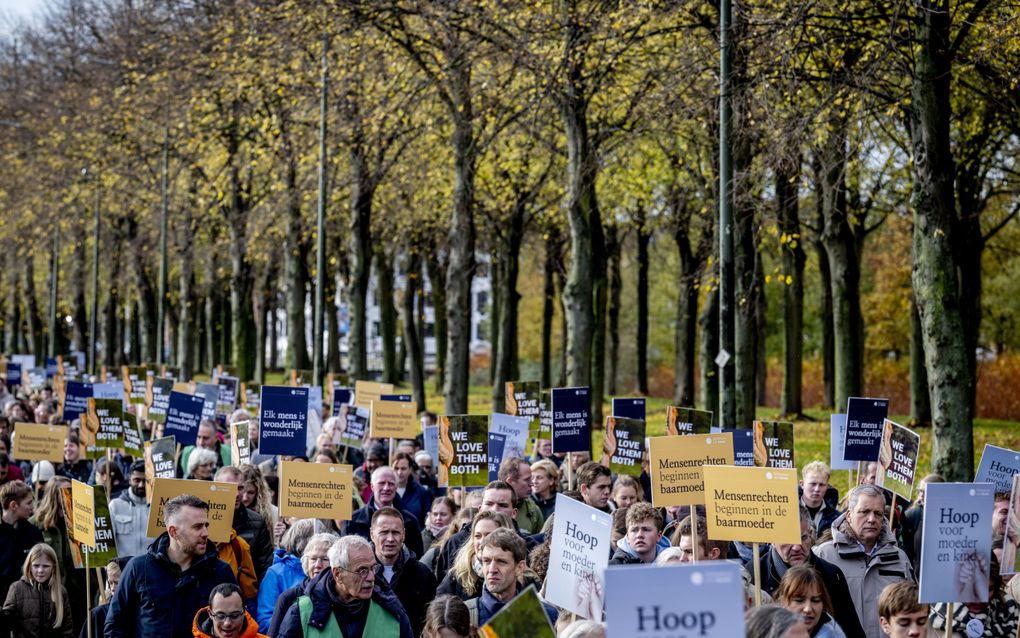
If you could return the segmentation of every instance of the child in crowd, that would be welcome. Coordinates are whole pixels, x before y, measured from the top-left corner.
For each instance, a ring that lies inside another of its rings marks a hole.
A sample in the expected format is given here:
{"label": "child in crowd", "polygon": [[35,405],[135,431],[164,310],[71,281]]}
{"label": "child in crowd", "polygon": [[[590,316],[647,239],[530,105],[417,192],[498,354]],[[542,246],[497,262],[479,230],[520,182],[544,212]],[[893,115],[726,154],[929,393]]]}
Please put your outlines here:
{"label": "child in crowd", "polygon": [[32,547],[25,561],[22,578],[11,585],[2,610],[8,622],[12,638],[70,638],[72,634],[72,624],[69,598],[65,589],[60,583],[60,571],[55,552],[47,544],[39,543]]}

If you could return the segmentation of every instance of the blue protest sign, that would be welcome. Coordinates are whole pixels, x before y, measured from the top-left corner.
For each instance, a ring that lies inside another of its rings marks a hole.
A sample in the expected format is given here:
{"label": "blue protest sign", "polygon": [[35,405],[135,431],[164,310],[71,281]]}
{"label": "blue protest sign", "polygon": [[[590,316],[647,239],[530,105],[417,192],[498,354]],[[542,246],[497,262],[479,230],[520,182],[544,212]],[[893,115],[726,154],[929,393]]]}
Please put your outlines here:
{"label": "blue protest sign", "polygon": [[987,602],[989,598],[990,559],[992,550],[991,515],[993,505],[994,485],[987,483],[931,483],[926,486],[921,554],[921,575],[919,603],[951,602],[958,603],[974,603]]}
{"label": "blue protest sign", "polygon": [[409,403],[413,400],[412,395],[406,394],[382,394],[379,398],[383,401],[389,401],[396,402]]}
{"label": "blue protest sign", "polygon": [[553,418],[552,443],[554,453],[579,452],[591,452],[590,391],[589,387],[574,387],[570,388],[554,388],[551,393]]}
{"label": "blue protest sign", "polygon": [[184,446],[194,445],[197,437],[197,430],[203,414],[204,401],[203,397],[179,392],[172,391],[169,400],[166,419],[164,426],[164,436],[174,435],[177,444]]}
{"label": "blue protest sign", "polygon": [[6,382],[8,387],[19,386],[22,384],[22,368],[20,363],[7,362],[7,373]]}
{"label": "blue protest sign", "polygon": [[308,386],[308,410],[311,412],[315,412],[321,420],[323,413],[323,388],[320,386]]}
{"label": "blue protest sign", "polygon": [[92,384],[75,381],[68,381],[65,383],[64,400],[64,404],[62,410],[63,418],[66,422],[71,423],[77,420],[81,414],[86,413],[88,399],[93,397],[93,389]]}
{"label": "blue protest sign", "polygon": [[219,398],[220,390],[218,384],[210,383],[195,383],[195,395],[201,397],[204,401],[202,413],[202,419],[215,421],[216,417],[216,408]]}
{"label": "blue protest sign", "polygon": [[853,470],[857,469],[857,463],[852,461],[844,461],[844,454],[845,433],[846,425],[846,414],[835,413],[830,415],[830,466],[831,470]]}
{"label": "blue protest sign", "polygon": [[306,442],[308,423],[308,387],[271,386],[262,385],[260,406],[259,452],[263,454],[276,455],[301,456],[306,453]]}
{"label": "blue protest sign", "polygon": [[884,427],[884,422],[888,412],[888,399],[865,398],[851,397],[848,401],[846,416],[843,461],[865,461],[870,462],[878,460]]}
{"label": "blue protest sign", "polygon": [[638,565],[611,567],[605,571],[605,607],[607,623],[607,638],[647,638],[693,636],[701,638],[732,638],[745,635],[744,618],[744,587],[739,565],[727,562],[703,562],[696,565],[674,564],[664,566]]}
{"label": "blue protest sign", "polygon": [[58,363],[56,357],[47,357],[44,361],[45,373],[47,379],[51,379],[57,374],[58,370]]}
{"label": "blue protest sign", "polygon": [[754,467],[753,430],[749,429],[730,429],[724,428],[720,430],[723,433],[730,433],[733,435],[734,455],[734,465],[740,467]]}
{"label": "blue protest sign", "polygon": [[1010,492],[1013,484],[1013,476],[1020,473],[1020,452],[992,445],[986,444],[976,473],[975,482],[982,483],[993,483],[997,492]]}
{"label": "blue protest sign", "polygon": [[643,398],[618,398],[614,397],[612,400],[612,416],[641,420],[646,420],[646,400]]}
{"label": "blue protest sign", "polygon": [[491,432],[490,431],[488,441],[488,473],[490,482],[498,479],[498,473],[499,467],[502,461],[506,439],[505,435]]}
{"label": "blue protest sign", "polygon": [[331,414],[335,416],[339,416],[340,407],[343,405],[349,404],[353,395],[352,389],[348,387],[335,387],[332,392]]}

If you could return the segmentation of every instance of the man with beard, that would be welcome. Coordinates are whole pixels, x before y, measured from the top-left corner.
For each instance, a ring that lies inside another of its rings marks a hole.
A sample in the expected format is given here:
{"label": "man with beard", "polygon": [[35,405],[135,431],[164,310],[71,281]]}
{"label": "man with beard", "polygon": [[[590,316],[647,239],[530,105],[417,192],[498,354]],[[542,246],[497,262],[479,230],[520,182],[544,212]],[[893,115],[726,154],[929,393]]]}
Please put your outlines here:
{"label": "man with beard", "polygon": [[886,500],[881,488],[866,484],[857,486],[850,492],[847,511],[832,524],[833,539],[813,549],[816,555],[838,567],[846,577],[851,599],[867,636],[881,636],[878,610],[879,595],[887,585],[905,580],[915,581],[908,557],[897,545],[895,538],[886,525],[885,510]]}
{"label": "man with beard", "polygon": [[801,543],[797,544],[775,544],[765,551],[760,560],[762,584],[761,588],[775,598],[782,578],[789,568],[800,565],[807,565],[813,568],[820,574],[832,603],[833,609],[831,613],[848,638],[864,638],[865,634],[853,606],[846,578],[838,567],[812,553],[811,548],[816,540],[810,511],[802,505],[800,512]]}
{"label": "man with beard", "polygon": [[150,506],[146,498],[145,469],[144,461],[138,460],[131,465],[129,476],[129,487],[109,503],[110,515],[112,520],[117,548],[120,555],[132,557],[144,554],[153,539],[146,536]]}
{"label": "man with beard", "polygon": [[208,504],[193,495],[181,495],[165,503],[164,512],[167,530],[152,543],[146,553],[135,557],[127,564],[110,605],[105,627],[105,638],[191,638],[195,614],[208,603],[211,591],[221,583],[236,583],[231,567],[219,559],[215,545],[208,540],[209,529]]}

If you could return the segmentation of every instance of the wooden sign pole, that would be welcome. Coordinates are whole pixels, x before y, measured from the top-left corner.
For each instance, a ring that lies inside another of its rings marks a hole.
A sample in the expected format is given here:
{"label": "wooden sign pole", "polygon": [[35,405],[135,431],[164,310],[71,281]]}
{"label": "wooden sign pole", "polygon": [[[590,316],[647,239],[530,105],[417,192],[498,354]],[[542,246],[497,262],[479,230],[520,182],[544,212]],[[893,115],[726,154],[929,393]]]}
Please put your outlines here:
{"label": "wooden sign pole", "polygon": [[91,580],[89,576],[89,552],[87,547],[82,546],[82,553],[84,554],[86,590],[86,618],[87,638],[92,638],[91,610],[92,606],[91,591],[90,584]]}
{"label": "wooden sign pole", "polygon": [[698,564],[699,548],[699,529],[698,531],[699,518],[696,504],[692,504],[690,509],[691,525],[692,559],[692,564]]}
{"label": "wooden sign pole", "polygon": [[754,581],[755,588],[754,597],[755,607],[761,607],[761,578],[759,558],[759,543],[755,541],[752,545],[753,551],[753,559]]}
{"label": "wooden sign pole", "polygon": [[954,607],[954,603],[951,602],[947,604],[946,619],[945,638],[952,638],[953,630],[952,632],[953,625]]}

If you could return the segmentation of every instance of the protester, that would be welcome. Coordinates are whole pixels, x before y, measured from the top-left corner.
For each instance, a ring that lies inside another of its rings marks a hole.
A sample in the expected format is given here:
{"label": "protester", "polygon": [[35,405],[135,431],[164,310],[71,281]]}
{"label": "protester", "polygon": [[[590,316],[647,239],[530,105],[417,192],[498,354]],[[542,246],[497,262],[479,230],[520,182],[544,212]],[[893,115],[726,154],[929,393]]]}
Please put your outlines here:
{"label": "protester", "polygon": [[275,601],[268,629],[259,629],[272,637],[277,636],[280,625],[285,615],[297,598],[305,593],[305,589],[312,580],[324,569],[329,567],[328,551],[339,537],[331,532],[322,532],[313,535],[308,541],[301,556],[301,565],[304,576],[302,580],[282,593]]}
{"label": "protester", "polygon": [[745,626],[746,638],[810,638],[807,630],[798,615],[778,605],[769,604],[753,608],[745,614]]}
{"label": "protester", "polygon": [[210,473],[210,477],[217,469],[231,465],[230,452],[230,446],[221,443],[217,434],[217,426],[215,422],[204,418],[197,428],[195,445],[185,446],[181,451],[180,466],[182,471],[186,470],[188,475],[192,473],[191,456],[194,451],[204,449],[213,452],[213,469]]}
{"label": "protester", "polygon": [[225,583],[216,586],[211,592],[208,606],[199,610],[195,616],[192,629],[194,638],[268,638],[259,632],[256,622],[244,608],[242,588],[230,583]]}
{"label": "protester", "polygon": [[644,500],[643,494],[643,490],[639,482],[631,476],[623,475],[619,475],[613,486],[610,499],[615,509],[628,507],[633,504]]}
{"label": "protester", "polygon": [[392,466],[396,479],[396,491],[403,509],[413,514],[420,523],[425,521],[431,507],[432,495],[415,479],[414,464],[411,455],[405,452],[398,452],[393,459]]}
{"label": "protester", "polygon": [[808,510],[816,534],[820,534],[830,528],[832,524],[841,514],[837,508],[839,497],[838,492],[829,483],[831,470],[824,462],[816,460],[809,463],[800,471],[802,477],[799,486],[801,504]]}
{"label": "protester", "polygon": [[[699,518],[697,532],[697,562],[718,560],[726,558],[726,543],[713,541],[707,537],[707,527],[703,518]],[[678,524],[673,534],[672,545],[680,550],[682,563],[691,563],[695,554],[692,517],[686,515]]]}
{"label": "protester", "polygon": [[118,551],[121,556],[136,556],[144,554],[153,539],[147,536],[147,530],[150,507],[146,497],[145,462],[140,460],[132,464],[129,475],[129,486],[117,497],[108,502]]}
{"label": "protester", "polygon": [[254,465],[244,465],[240,468],[242,472],[241,494],[242,503],[245,507],[258,513],[266,521],[267,525],[274,526],[279,518],[279,508],[271,502],[270,490],[260,469]]}
{"label": "protester", "polygon": [[548,519],[552,514],[555,508],[556,493],[558,486],[558,469],[555,463],[547,459],[541,459],[532,463],[531,468],[532,475],[531,498],[535,502],[542,514],[543,521]]}
{"label": "protester", "polygon": [[436,575],[436,564],[439,556],[450,540],[466,527],[469,527],[478,511],[470,508],[462,508],[457,511],[449,525],[436,540],[434,545],[427,551],[420,561]]}
{"label": "protester", "polygon": [[537,503],[530,498],[531,494],[532,473],[530,465],[522,458],[507,458],[501,464],[498,471],[498,479],[507,483],[513,488],[518,509],[515,519],[517,527],[522,534],[531,535],[539,532],[544,522],[544,517]]}
{"label": "protester", "polygon": [[276,601],[283,592],[301,582],[306,577],[301,562],[301,557],[309,540],[314,535],[315,521],[311,519],[302,519],[291,526],[282,538],[281,547],[275,550],[273,563],[259,585],[256,618],[261,632],[268,628]]}
{"label": "protester", "polygon": [[663,517],[659,510],[644,501],[636,503],[628,508],[626,516],[627,534],[616,543],[616,550],[608,565],[622,565],[648,563],[653,563],[660,549],[658,542],[661,537],[663,529]]}
{"label": "protester", "polygon": [[832,526],[833,540],[814,547],[815,555],[837,566],[846,577],[850,595],[865,633],[869,636],[879,636],[880,627],[877,607],[879,595],[886,585],[902,580],[913,580],[913,574],[908,557],[896,544],[894,537],[885,524],[885,498],[881,489],[872,485],[858,485],[850,492],[847,512],[839,517]]}
{"label": "protester", "polygon": [[992,531],[994,536],[1002,537],[1006,535],[1006,531],[1010,506],[1010,492],[996,492],[994,496],[994,500],[992,516]]}
{"label": "protester", "polygon": [[377,562],[376,579],[387,584],[399,600],[408,616],[415,636],[420,635],[424,625],[426,607],[431,600],[435,598],[437,584],[433,573],[418,561],[416,555],[405,546],[405,530],[402,514],[393,507],[384,507],[377,510],[373,516],[371,527],[371,538]]}
{"label": "protester", "polygon": [[917,487],[917,496],[915,502],[904,513],[901,531],[901,546],[910,560],[918,581],[920,580],[921,560],[921,548],[923,533],[923,515],[925,494],[927,485],[934,483],[941,483],[945,480],[938,474],[929,474],[920,481]]}
{"label": "protester", "polygon": [[464,600],[478,595],[481,591],[484,576],[481,571],[480,554],[481,544],[485,537],[497,529],[513,529],[513,524],[510,518],[501,512],[481,511],[475,517],[470,529],[470,539],[462,545],[456,556],[453,565],[441,582],[437,590],[438,594],[453,594]]}
{"label": "protester", "polygon": [[364,487],[361,492],[362,501],[367,502],[372,495],[371,486],[371,477],[376,469],[385,465],[387,461],[385,449],[383,448],[382,444],[376,441],[367,440],[364,455],[364,463],[354,470],[354,478],[364,482]]}
{"label": "protester", "polygon": [[427,553],[446,530],[452,521],[457,511],[457,506],[450,497],[442,496],[432,501],[431,509],[427,516],[422,534],[423,547]]}
{"label": "protester", "polygon": [[[988,603],[957,604],[953,608],[952,635],[970,638],[970,636],[991,638],[1002,636],[1011,637],[1016,636],[1020,619],[1020,607],[1014,599],[1005,596],[1002,579],[995,577],[1000,571],[1000,561],[993,554],[989,557],[991,577],[988,582]],[[939,633],[945,633],[947,609],[947,603],[938,603],[933,605],[929,617],[929,625]]]}
{"label": "protester", "polygon": [[395,594],[375,582],[376,560],[370,543],[360,536],[352,534],[339,539],[329,551],[330,569],[320,572],[286,614],[275,638],[302,638],[305,634],[302,626],[313,628],[330,636],[343,636],[347,638],[372,638],[399,635],[399,638],[414,638],[410,622]]}
{"label": "protester", "polygon": [[190,455],[186,466],[187,470],[185,477],[186,479],[205,480],[207,481],[212,480],[216,471],[216,456],[215,452],[202,448],[196,448]]}
{"label": "protester", "polygon": [[193,619],[198,610],[205,605],[213,588],[222,583],[237,583],[229,566],[219,559],[215,545],[208,542],[209,505],[195,496],[183,495],[169,500],[164,507],[164,519],[168,528],[153,543],[146,554],[134,557],[124,569],[120,583],[111,602],[105,626],[106,638],[186,638],[192,635]]}
{"label": "protester", "polygon": [[83,483],[87,482],[92,473],[93,467],[92,462],[86,459],[81,458],[82,454],[82,447],[76,430],[69,430],[64,443],[64,461],[56,470],[58,475],[65,476],[69,478]]}
{"label": "protester", "polygon": [[819,572],[807,565],[800,565],[789,568],[784,574],[774,597],[779,604],[800,615],[801,619],[812,638],[847,638],[845,634],[837,622],[832,618],[833,606]]}
{"label": "protester", "polygon": [[609,501],[612,483],[610,470],[606,467],[593,461],[589,461],[578,467],[577,475],[578,488],[585,504],[607,513],[611,513],[614,508]]}
{"label": "protester", "polygon": [[478,628],[472,624],[470,613],[466,605],[461,599],[451,595],[442,595],[433,600],[428,606],[422,638],[479,638]]}
{"label": "protester", "polygon": [[231,529],[229,540],[216,543],[216,548],[219,554],[219,559],[229,565],[239,587],[246,606],[250,609],[255,609],[260,581],[256,575],[250,547],[246,541],[238,536],[235,530]]}
{"label": "protester", "polygon": [[72,623],[70,603],[66,589],[62,585],[59,565],[54,550],[43,542],[32,547],[24,563],[22,577],[10,586],[2,610],[13,638],[72,638]]}
{"label": "protester", "polygon": [[240,538],[244,539],[249,546],[258,581],[261,582],[273,560],[273,546],[266,520],[258,513],[244,506],[241,496],[241,488],[243,480],[243,472],[237,468],[232,466],[226,466],[217,471],[215,481],[234,483],[238,488],[232,520],[232,527]]}
{"label": "protester", "polygon": [[[101,598],[103,603],[92,608],[90,615],[91,628],[85,626],[83,617],[77,638],[105,638],[105,624],[111,600],[119,582],[123,567],[128,563],[129,557],[119,557],[106,565],[106,583]],[[72,606],[72,617],[76,614]],[[82,609],[85,606],[83,600]]]}
{"label": "protester", "polygon": [[34,512],[32,490],[23,481],[13,481],[0,486],[0,503],[3,509],[0,518],[0,594],[6,597],[9,587],[21,577],[25,561],[34,546],[43,542],[43,537],[39,529],[29,522]]}
{"label": "protester", "polygon": [[[480,559],[484,576],[484,585],[480,596],[466,601],[474,626],[483,626],[521,591],[520,581],[526,566],[527,549],[524,540],[511,529],[498,529],[486,536],[481,543]],[[558,616],[556,609],[543,601],[542,604],[550,623],[555,624]]]}
{"label": "protester", "polygon": [[24,481],[24,475],[19,467],[11,460],[7,451],[3,449],[0,453],[0,485],[12,481],[19,480]]}
{"label": "protester", "polygon": [[935,636],[930,630],[928,621],[929,613],[929,606],[918,602],[919,597],[917,584],[909,581],[902,581],[887,585],[879,597],[878,608],[881,629],[884,634],[893,638],[920,638],[924,636]]}
{"label": "protester", "polygon": [[365,506],[353,512],[351,520],[343,523],[341,527],[341,536],[356,534],[367,540],[370,539],[372,517],[377,509],[384,507],[392,507],[400,511],[404,519],[406,534],[406,543],[408,547],[417,557],[424,554],[422,543],[421,529],[417,517],[401,507],[401,501],[397,493],[397,481],[395,472],[388,466],[380,466],[371,474],[371,484],[372,494]]}
{"label": "protester", "polygon": [[[117,498],[127,487],[127,483],[124,478],[121,468],[116,462],[111,462],[105,456],[96,461],[92,484],[101,486],[108,487],[107,493],[108,501]],[[107,468],[109,468],[109,476],[107,476]]]}

